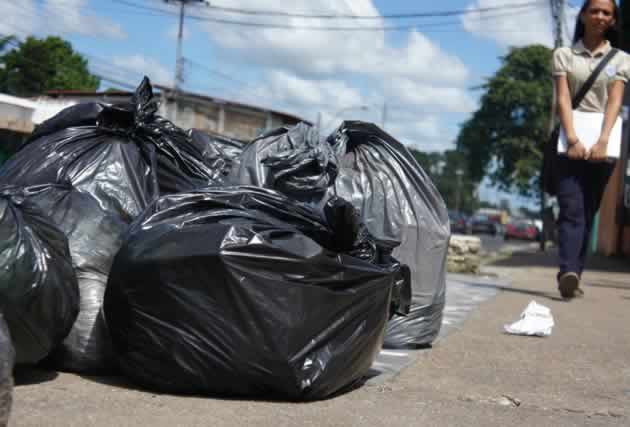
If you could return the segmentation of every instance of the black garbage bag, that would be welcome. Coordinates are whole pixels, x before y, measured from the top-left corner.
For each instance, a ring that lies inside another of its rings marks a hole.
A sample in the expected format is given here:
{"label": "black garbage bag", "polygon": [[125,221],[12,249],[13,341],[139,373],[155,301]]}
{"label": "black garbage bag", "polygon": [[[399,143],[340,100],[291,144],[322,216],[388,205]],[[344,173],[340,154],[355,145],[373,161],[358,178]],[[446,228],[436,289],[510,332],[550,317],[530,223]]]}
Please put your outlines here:
{"label": "black garbage bag", "polygon": [[9,331],[3,316],[0,312],[0,426],[7,426],[10,414],[12,403],[13,379],[12,373],[14,364],[15,355]]}
{"label": "black garbage bag", "polygon": [[335,155],[329,144],[319,140],[318,132],[310,126],[304,123],[300,123],[292,127],[283,127],[272,130],[258,137],[245,147],[240,157],[240,164],[232,176],[232,183],[240,185],[252,185],[276,190],[291,196],[295,200],[317,204],[325,203],[328,188],[334,183],[338,169]]}
{"label": "black garbage bag", "polygon": [[79,294],[66,237],[51,221],[49,212],[41,208],[37,202],[55,192],[55,188],[46,186],[29,188],[0,186],[0,306],[10,330],[18,364],[32,364],[41,360],[66,337],[76,319],[79,308]]}
{"label": "black garbage bag", "polygon": [[[214,394],[302,400],[323,398],[350,386],[366,374],[380,349],[390,308],[390,294],[400,266],[368,234],[350,205],[340,200],[331,200],[323,213],[295,202],[278,192],[253,186],[203,190],[160,198],[134,223],[114,261],[105,297],[104,312],[121,369],[132,379],[146,387],[166,392]],[[339,218],[352,218],[353,222],[345,223]]]}
{"label": "black garbage bag", "polygon": [[437,189],[405,146],[373,124],[356,121],[349,121],[343,123],[328,139],[339,160],[339,174],[330,193],[353,203],[361,213],[362,219],[372,235],[381,240],[402,242],[392,253],[395,258],[410,268],[412,295],[411,312],[406,316],[395,316],[388,324],[384,346],[389,347],[415,347],[430,344],[439,334],[445,301],[446,261],[450,231],[447,209]]}
{"label": "black garbage bag", "polygon": [[195,129],[189,130],[191,142],[201,154],[203,160],[207,167],[215,173],[212,186],[220,186],[226,184],[229,176],[233,171],[239,168],[241,154],[246,145],[245,142],[216,134],[212,134]]}
{"label": "black garbage bag", "polygon": [[40,138],[71,127],[94,126],[103,110],[108,107],[107,104],[91,102],[87,103],[82,103],[68,107],[58,113],[54,116],[38,125],[34,130],[26,141],[26,144]]}
{"label": "black garbage bag", "polygon": [[78,283],[80,298],[80,310],[72,328],[61,344],[54,349],[46,362],[56,369],[85,373],[95,373],[108,372],[115,369],[115,360],[112,354],[111,340],[102,316],[101,310],[108,276],[114,257],[122,243],[122,236],[129,226],[116,215],[102,209],[94,198],[67,185],[48,186],[49,194],[42,193],[35,201],[45,212],[49,212],[49,218],[67,237],[72,263]]}
{"label": "black garbage bag", "polygon": [[117,214],[127,222],[131,222],[149,203],[160,195],[183,191],[205,186],[212,182],[213,171],[204,164],[202,156],[185,132],[157,115],[157,106],[149,80],[145,78],[136,91],[130,103],[114,105],[88,103],[70,107],[38,127],[34,134],[9,161],[0,168],[0,182],[23,186],[69,182],[76,188],[93,196],[98,200],[102,208]]}

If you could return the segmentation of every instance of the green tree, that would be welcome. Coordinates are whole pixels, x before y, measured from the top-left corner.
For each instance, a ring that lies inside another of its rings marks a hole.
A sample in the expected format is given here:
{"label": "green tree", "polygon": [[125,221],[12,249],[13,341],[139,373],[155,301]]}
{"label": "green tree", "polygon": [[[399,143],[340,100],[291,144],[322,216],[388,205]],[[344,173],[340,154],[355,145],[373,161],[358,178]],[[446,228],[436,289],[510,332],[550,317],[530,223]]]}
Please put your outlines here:
{"label": "green tree", "polygon": [[[22,43],[0,56],[0,91],[19,96],[35,96],[47,91],[57,89],[96,90],[100,83],[99,79],[88,71],[86,59],[74,51],[70,43],[58,37],[48,37],[44,39],[29,37]],[[4,43],[12,44],[10,40]]]}
{"label": "green tree", "polygon": [[425,172],[428,174],[442,196],[446,204],[449,209],[456,209],[459,200],[459,210],[468,213],[474,212],[477,208],[479,203],[475,196],[475,189],[476,185],[469,177],[467,173],[468,168],[466,158],[462,152],[455,150],[448,150],[442,153],[436,152],[426,153],[411,148],[411,152]]}
{"label": "green tree", "polygon": [[8,45],[14,40],[14,37],[12,36],[4,36],[0,37],[0,52],[3,52]]}
{"label": "green tree", "polygon": [[532,45],[521,48],[512,48],[506,56],[501,58],[502,62],[501,69],[480,88],[485,91],[481,99],[481,106],[463,126],[457,140],[457,147],[463,151],[468,161],[468,172],[471,179],[479,183],[487,175],[493,184],[506,191],[516,191],[525,196],[535,196],[539,191],[539,173],[542,160],[542,151],[547,135],[552,93],[551,63],[552,51],[541,45]]}

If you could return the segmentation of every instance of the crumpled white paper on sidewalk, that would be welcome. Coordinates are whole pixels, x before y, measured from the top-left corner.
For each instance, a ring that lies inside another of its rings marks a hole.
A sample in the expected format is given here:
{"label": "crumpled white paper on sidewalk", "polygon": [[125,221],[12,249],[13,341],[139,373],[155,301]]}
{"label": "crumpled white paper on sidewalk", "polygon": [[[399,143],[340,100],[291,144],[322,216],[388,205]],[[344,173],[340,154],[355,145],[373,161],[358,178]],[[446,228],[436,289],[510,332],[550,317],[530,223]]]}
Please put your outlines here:
{"label": "crumpled white paper on sidewalk", "polygon": [[539,304],[532,300],[522,313],[520,319],[512,324],[504,325],[505,331],[510,334],[521,335],[546,337],[551,335],[554,324],[554,320],[549,308]]}

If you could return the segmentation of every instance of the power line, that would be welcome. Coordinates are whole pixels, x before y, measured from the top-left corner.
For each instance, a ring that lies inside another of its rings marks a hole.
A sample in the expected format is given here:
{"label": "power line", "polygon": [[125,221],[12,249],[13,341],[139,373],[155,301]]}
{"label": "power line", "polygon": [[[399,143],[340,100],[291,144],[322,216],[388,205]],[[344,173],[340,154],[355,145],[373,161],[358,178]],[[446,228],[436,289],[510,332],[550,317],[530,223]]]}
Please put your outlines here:
{"label": "power line", "polygon": [[500,10],[518,9],[543,3],[539,0],[509,5],[478,8],[473,8],[445,11],[423,12],[400,13],[396,14],[370,15],[340,14],[313,14],[294,12],[288,12],[273,10],[262,10],[235,8],[218,6],[210,4],[206,6],[208,9],[242,15],[259,16],[286,17],[292,17],[312,19],[345,19],[368,20],[391,19],[425,18],[436,17],[444,17],[459,16],[474,13],[483,13]]}
{"label": "power line", "polygon": [[[267,29],[298,30],[306,30],[331,32],[335,31],[352,32],[385,31],[398,31],[421,30],[424,32],[447,32],[443,30],[426,30],[430,28],[461,25],[460,21],[448,21],[416,24],[381,26],[330,26],[298,25],[280,24],[246,21],[238,21],[212,17],[204,16],[189,16],[190,20],[245,27]],[[481,21],[510,16],[517,15],[511,12],[505,14],[489,16],[481,16],[477,19]],[[510,32],[520,32],[518,31],[510,30]]]}
{"label": "power line", "polygon": [[[447,21],[391,26],[361,26],[343,27],[291,25],[246,21],[237,21],[201,15],[193,15],[188,13],[184,16],[190,19],[201,22],[211,22],[220,24],[254,28],[269,29],[296,30],[331,31],[363,31],[396,31],[421,30],[426,33],[436,33],[461,32],[466,30],[453,28],[447,29],[439,27],[457,26],[461,25],[461,21]],[[109,11],[114,11],[122,13],[134,13],[146,17],[175,17],[179,15],[174,11],[170,11],[165,9],[142,5],[124,0],[110,0],[123,6],[135,8],[135,10],[105,9]],[[497,13],[491,15],[485,12],[483,14],[479,12],[490,8],[476,8],[466,9],[467,13],[477,13],[481,16],[467,18],[479,21],[484,21],[519,15],[537,10],[532,5],[539,2],[532,2],[509,6],[522,8],[518,13],[513,11],[509,12]],[[533,30],[512,30],[496,30],[505,33],[527,33],[536,32]],[[55,5],[55,9],[69,6]],[[504,6],[496,9],[507,8]]]}
{"label": "power line", "polygon": [[228,80],[239,84],[243,86],[250,86],[253,84],[235,78],[232,76],[223,72],[213,69],[208,66],[187,58],[184,58],[184,61],[192,66],[203,70],[209,73],[217,76],[225,80]]}
{"label": "power line", "polygon": [[[444,25],[460,25],[459,21],[436,22],[428,23],[387,26],[327,26],[305,25],[293,25],[254,21],[243,21],[227,19],[209,16],[205,14],[201,15],[186,14],[190,20],[246,27],[270,29],[306,30],[321,31],[403,31],[443,26]],[[507,16],[513,16],[518,13],[513,10],[519,10],[521,14],[528,9],[532,9],[535,5],[542,4],[542,0],[506,6],[487,8],[473,8],[457,11],[416,13],[416,17],[443,17],[470,14],[486,15],[478,17],[479,21]],[[112,0],[113,2],[141,10],[157,12],[169,16],[177,16],[174,12],[159,8],[142,5],[125,0]],[[506,10],[512,10],[508,13],[490,15],[486,12]],[[402,16],[403,14],[396,15],[384,15],[380,18],[386,17]],[[410,17],[415,14],[406,14]],[[358,15],[348,15],[356,17]],[[309,15],[313,17],[316,15]]]}

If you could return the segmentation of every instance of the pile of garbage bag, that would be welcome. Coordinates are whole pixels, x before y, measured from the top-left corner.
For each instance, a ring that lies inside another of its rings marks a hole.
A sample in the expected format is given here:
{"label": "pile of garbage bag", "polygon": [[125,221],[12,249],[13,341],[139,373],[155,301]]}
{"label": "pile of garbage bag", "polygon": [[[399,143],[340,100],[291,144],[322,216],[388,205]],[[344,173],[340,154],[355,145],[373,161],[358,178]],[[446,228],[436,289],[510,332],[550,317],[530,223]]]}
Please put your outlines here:
{"label": "pile of garbage bag", "polygon": [[[106,371],[111,369],[111,345],[100,313],[109,269],[120,244],[120,237],[134,219],[156,198],[163,194],[192,189],[209,185],[217,174],[203,162],[201,154],[185,132],[156,114],[157,108],[149,81],[145,78],[129,104],[115,105],[88,103],[69,107],[38,127],[26,143],[0,170],[0,183],[23,188],[30,186],[56,184],[72,186],[76,190],[64,200],[63,206],[55,206],[55,200],[46,200],[49,205],[45,210],[53,216],[44,222],[61,228],[69,242],[80,293],[80,311],[70,334],[64,329],[66,338],[62,346],[56,350],[49,360],[55,368],[80,372]],[[17,363],[34,363],[34,358],[22,359],[20,348],[18,352]],[[53,322],[50,328],[60,328],[60,322]],[[50,347],[42,350],[43,355],[50,353]]]}
{"label": "pile of garbage bag", "polygon": [[11,159],[0,168],[0,182],[22,186],[69,182],[74,187],[95,197],[103,209],[119,215],[128,224],[143,211],[149,203],[162,194],[184,191],[211,185],[217,172],[208,167],[196,145],[191,143],[186,132],[156,114],[157,106],[150,83],[145,77],[129,104],[110,105],[87,103],[70,107],[41,125]]}
{"label": "pile of garbage bag", "polygon": [[113,337],[119,364],[125,374],[147,387],[168,392],[274,397],[302,400],[326,397],[360,380],[370,367],[382,344],[384,329],[389,313],[392,287],[400,266],[389,254],[389,248],[381,248],[362,225],[352,206],[340,199],[330,200],[323,212],[295,202],[279,192],[244,186],[202,190],[163,197],[150,206],[130,230],[112,268],[105,299],[105,316]]}
{"label": "pile of garbage bag", "polygon": [[307,400],[325,398],[347,389],[364,379],[382,346],[403,347],[429,344],[438,335],[444,303],[445,263],[449,233],[446,208],[434,186],[404,146],[372,123],[345,122],[325,140],[306,123],[274,129],[247,143],[193,129],[186,132],[160,116],[150,82],[145,77],[130,102],[120,104],[86,103],[67,108],[40,126],[0,171],[0,309],[5,315],[18,364],[45,363],[55,368],[85,373],[122,372],[143,386],[163,391]]}

